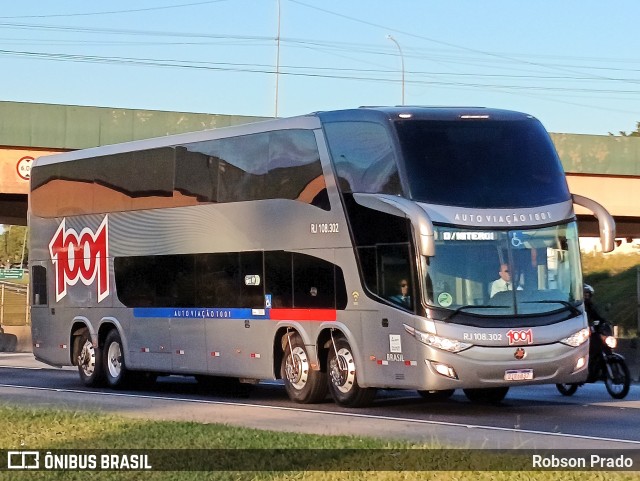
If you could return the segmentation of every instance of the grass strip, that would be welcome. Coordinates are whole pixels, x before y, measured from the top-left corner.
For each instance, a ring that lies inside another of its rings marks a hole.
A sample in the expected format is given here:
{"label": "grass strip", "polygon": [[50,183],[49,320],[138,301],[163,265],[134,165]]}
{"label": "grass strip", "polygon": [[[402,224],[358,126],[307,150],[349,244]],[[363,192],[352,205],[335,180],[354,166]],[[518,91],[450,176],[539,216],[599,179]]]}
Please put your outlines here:
{"label": "grass strip", "polygon": [[[137,451],[176,450],[182,451],[162,451],[175,456],[197,458],[201,456],[223,455],[235,449],[243,456],[253,457],[267,454],[269,458],[252,460],[259,467],[254,472],[245,469],[218,471],[67,471],[0,471],[0,479],[15,480],[138,480],[152,481],[161,480],[310,480],[314,481],[337,480],[477,480],[481,481],[530,480],[550,481],[595,480],[637,480],[637,473],[624,472],[542,471],[463,470],[466,462],[478,462],[468,457],[481,456],[493,466],[503,466],[510,461],[490,452],[467,450],[444,450],[439,446],[352,436],[325,436],[265,431],[224,425],[189,422],[139,420],[108,414],[0,405],[0,417],[3,421],[0,433],[0,448],[11,450],[46,450],[55,453],[61,450],[88,452],[83,450],[133,450]],[[281,461],[278,457],[289,457],[289,461],[304,460],[304,456],[327,457],[316,459],[315,470],[268,470]],[[430,470],[418,465],[425,455],[431,459]],[[371,467],[381,467],[381,457],[389,460],[382,470],[371,471]],[[416,462],[416,470],[411,470],[411,462]],[[400,463],[398,456],[410,462]],[[361,470],[352,470],[357,465]]]}

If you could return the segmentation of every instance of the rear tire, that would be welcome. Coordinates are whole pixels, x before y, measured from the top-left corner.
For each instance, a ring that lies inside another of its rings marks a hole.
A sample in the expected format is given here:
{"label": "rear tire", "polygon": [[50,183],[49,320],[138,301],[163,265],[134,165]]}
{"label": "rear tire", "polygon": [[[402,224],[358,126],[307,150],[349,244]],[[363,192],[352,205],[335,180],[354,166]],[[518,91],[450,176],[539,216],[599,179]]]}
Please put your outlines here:
{"label": "rear tire", "polygon": [[98,387],[104,385],[104,371],[102,359],[102,352],[100,348],[93,346],[88,330],[78,337],[78,351],[77,363],[79,375],[82,383],[88,387]]}
{"label": "rear tire", "polygon": [[607,390],[612,397],[616,399],[623,399],[628,394],[630,387],[630,373],[625,361],[618,357],[613,357],[606,361],[607,366],[606,371],[605,385]]}
{"label": "rear tire", "polygon": [[496,388],[489,388],[467,389],[463,390],[466,396],[470,401],[482,404],[498,404],[503,400],[508,392],[509,387],[498,387]]}
{"label": "rear tire", "polygon": [[350,407],[363,407],[371,403],[375,396],[376,392],[375,388],[366,388],[360,387],[357,381],[357,371],[352,351],[348,342],[343,338],[337,338],[334,345],[329,346],[329,350],[327,359],[327,363],[329,390],[335,402],[341,406]]}
{"label": "rear tire", "polygon": [[559,392],[564,396],[571,396],[576,392],[578,388],[578,384],[566,384],[558,383],[560,384],[556,384],[556,387]]}
{"label": "rear tire", "polygon": [[125,363],[124,351],[121,339],[117,329],[113,329],[108,334],[105,341],[103,354],[104,372],[107,383],[111,388],[121,388],[125,387],[127,381],[130,376]]}
{"label": "rear tire", "polygon": [[298,334],[290,335],[290,343],[286,342],[285,350],[281,364],[281,376],[284,381],[286,391],[291,400],[298,403],[318,403],[322,401],[326,398],[328,387],[326,373],[312,369],[307,351],[302,339]]}

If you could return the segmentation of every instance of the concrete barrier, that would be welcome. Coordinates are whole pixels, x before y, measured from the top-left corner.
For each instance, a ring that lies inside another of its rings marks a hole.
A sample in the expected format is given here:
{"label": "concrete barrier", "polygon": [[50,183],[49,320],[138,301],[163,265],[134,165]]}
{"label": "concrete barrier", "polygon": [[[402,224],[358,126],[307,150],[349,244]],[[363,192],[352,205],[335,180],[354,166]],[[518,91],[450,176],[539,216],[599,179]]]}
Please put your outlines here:
{"label": "concrete barrier", "polygon": [[26,325],[22,326],[5,326],[3,328],[4,332],[0,334],[0,352],[31,352],[32,350],[31,327]]}

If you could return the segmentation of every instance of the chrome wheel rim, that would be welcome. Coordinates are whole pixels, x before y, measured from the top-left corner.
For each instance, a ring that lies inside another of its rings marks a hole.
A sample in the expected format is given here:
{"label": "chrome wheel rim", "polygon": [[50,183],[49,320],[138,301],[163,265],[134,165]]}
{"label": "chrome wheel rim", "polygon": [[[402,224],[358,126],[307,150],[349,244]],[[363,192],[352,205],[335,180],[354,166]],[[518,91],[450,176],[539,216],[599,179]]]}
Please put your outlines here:
{"label": "chrome wheel rim", "polygon": [[352,353],[347,348],[340,348],[337,353],[337,357],[332,359],[330,369],[332,383],[341,393],[347,393],[351,391],[355,382],[355,365]]}
{"label": "chrome wheel rim", "polygon": [[304,349],[300,346],[296,346],[287,358],[285,367],[286,377],[291,386],[298,390],[303,389],[306,385],[308,380],[309,370],[310,368],[307,355]]}
{"label": "chrome wheel rim", "polygon": [[120,346],[117,342],[112,342],[109,347],[107,354],[107,364],[109,373],[112,378],[117,378],[120,376],[122,369],[122,354]]}
{"label": "chrome wheel rim", "polygon": [[90,377],[95,373],[96,355],[95,350],[90,340],[87,339],[84,344],[80,353],[78,357],[78,363],[84,375]]}

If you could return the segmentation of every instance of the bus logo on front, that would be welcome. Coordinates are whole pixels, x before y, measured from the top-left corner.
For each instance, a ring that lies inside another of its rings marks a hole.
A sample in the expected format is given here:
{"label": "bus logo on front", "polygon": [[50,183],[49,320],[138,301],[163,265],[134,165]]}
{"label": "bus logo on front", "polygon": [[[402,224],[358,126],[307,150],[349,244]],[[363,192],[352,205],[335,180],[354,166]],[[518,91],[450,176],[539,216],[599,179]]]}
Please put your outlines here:
{"label": "bus logo on front", "polygon": [[85,286],[91,286],[97,279],[97,299],[99,303],[109,295],[108,244],[108,216],[105,217],[95,233],[89,228],[85,227],[79,234],[72,228],[66,229],[66,223],[64,217],[49,245],[50,255],[55,268],[56,294],[57,303],[67,295],[67,286],[73,286],[80,280]]}

